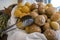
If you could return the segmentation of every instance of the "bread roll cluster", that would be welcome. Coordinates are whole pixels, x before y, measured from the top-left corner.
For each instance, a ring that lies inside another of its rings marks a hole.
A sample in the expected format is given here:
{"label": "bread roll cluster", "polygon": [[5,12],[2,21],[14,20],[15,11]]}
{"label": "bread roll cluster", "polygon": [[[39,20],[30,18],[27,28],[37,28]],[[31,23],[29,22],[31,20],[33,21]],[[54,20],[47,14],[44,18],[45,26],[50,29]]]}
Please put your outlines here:
{"label": "bread roll cluster", "polygon": [[[18,3],[18,6],[16,10],[14,15],[16,15],[14,16],[18,18],[16,19],[20,19],[20,21],[16,23],[18,24],[17,27],[21,29],[21,28],[25,28],[23,29],[28,33],[39,32],[45,34],[46,38],[49,40],[57,40],[56,36],[55,38],[56,34],[55,36],[55,31],[60,29],[60,12],[56,11],[57,9],[55,7],[54,8],[52,4],[50,4],[50,3],[45,5],[45,4],[41,2],[37,4],[33,3],[34,4],[31,4],[27,2],[24,6],[20,3],[19,5]],[[29,17],[30,15],[31,16],[34,21],[33,24],[29,25],[30,26],[20,27],[22,25],[18,25],[20,24],[24,25],[23,24],[19,22],[22,22],[20,18],[23,18],[21,19],[25,20],[29,18]],[[26,16],[28,17],[28,18],[24,18],[24,16]],[[29,16],[27,16],[27,15],[29,15]],[[18,10],[17,11],[17,9],[18,9]]]}

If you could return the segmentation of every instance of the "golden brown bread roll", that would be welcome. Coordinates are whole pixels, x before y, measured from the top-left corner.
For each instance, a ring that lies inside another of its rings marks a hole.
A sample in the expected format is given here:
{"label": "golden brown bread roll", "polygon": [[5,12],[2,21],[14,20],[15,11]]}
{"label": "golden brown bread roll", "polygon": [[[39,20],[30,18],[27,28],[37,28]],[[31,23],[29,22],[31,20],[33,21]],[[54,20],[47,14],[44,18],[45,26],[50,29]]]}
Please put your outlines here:
{"label": "golden brown bread roll", "polygon": [[59,23],[55,22],[51,22],[51,26],[54,30],[58,30],[60,26]]}
{"label": "golden brown bread roll", "polygon": [[44,34],[48,40],[57,40],[56,35],[54,30],[48,29],[44,32]]}
{"label": "golden brown bread roll", "polygon": [[33,11],[33,12],[30,13],[30,16],[32,16],[32,18],[36,18],[38,15],[38,13]]}
{"label": "golden brown bread roll", "polygon": [[27,6],[23,6],[21,10],[23,13],[29,13],[30,12],[30,8]]}
{"label": "golden brown bread roll", "polygon": [[25,31],[28,33],[38,32],[42,32],[41,31],[40,27],[34,24],[30,26],[25,28]]}
{"label": "golden brown bread roll", "polygon": [[21,17],[19,16],[23,13],[18,9],[16,9],[14,13],[15,18],[16,17]]}
{"label": "golden brown bread roll", "polygon": [[50,17],[54,14],[56,13],[56,8],[52,7],[48,7],[50,8],[47,8],[46,13],[48,17]]}

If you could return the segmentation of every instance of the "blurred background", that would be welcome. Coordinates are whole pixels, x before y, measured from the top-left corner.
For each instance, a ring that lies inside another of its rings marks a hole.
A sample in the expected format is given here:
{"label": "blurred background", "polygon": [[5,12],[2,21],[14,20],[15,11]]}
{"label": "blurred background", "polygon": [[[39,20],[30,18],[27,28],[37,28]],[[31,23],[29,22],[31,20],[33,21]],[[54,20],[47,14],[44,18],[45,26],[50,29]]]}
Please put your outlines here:
{"label": "blurred background", "polygon": [[0,10],[4,9],[5,6],[6,8],[12,4],[16,4],[18,0],[0,0]]}
{"label": "blurred background", "polygon": [[[5,6],[7,8],[9,5],[18,3],[18,0],[4,0],[0,0],[0,10],[4,9]],[[52,5],[55,7],[60,8],[60,0],[35,0],[38,2],[43,2],[47,4],[48,3],[54,4]],[[22,0],[19,0],[20,1]]]}

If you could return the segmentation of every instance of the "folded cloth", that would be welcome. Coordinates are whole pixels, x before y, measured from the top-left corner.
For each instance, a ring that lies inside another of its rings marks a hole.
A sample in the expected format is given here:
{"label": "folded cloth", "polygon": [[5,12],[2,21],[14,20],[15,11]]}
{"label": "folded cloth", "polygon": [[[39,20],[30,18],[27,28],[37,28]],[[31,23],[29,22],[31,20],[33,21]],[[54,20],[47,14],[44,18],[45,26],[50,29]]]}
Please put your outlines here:
{"label": "folded cloth", "polygon": [[47,40],[44,34],[36,32],[34,33],[29,34],[26,36],[26,40]]}
{"label": "folded cloth", "polygon": [[9,39],[6,40],[47,40],[45,36],[43,36],[45,35],[37,32],[29,34],[26,33],[22,30],[17,30],[14,34],[7,38]]}
{"label": "folded cloth", "polygon": [[60,30],[57,30],[56,32],[56,36],[58,39],[59,40],[60,40]]}
{"label": "folded cloth", "polygon": [[7,40],[25,40],[26,35],[27,35],[24,30],[16,29],[13,34],[10,35],[12,36],[8,36]]}

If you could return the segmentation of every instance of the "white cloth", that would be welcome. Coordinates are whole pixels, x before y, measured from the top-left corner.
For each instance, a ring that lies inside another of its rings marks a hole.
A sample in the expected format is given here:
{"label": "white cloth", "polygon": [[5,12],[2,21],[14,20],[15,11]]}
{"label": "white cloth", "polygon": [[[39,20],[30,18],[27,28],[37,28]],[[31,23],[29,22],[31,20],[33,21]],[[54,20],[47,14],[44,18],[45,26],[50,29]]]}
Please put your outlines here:
{"label": "white cloth", "polygon": [[34,33],[32,33],[26,36],[26,40],[47,40],[45,36],[44,35],[44,34],[36,32]]}
{"label": "white cloth", "polygon": [[51,4],[55,7],[59,7],[60,5],[60,0],[51,0]]}
{"label": "white cloth", "polygon": [[0,10],[4,10],[4,7],[9,8],[7,7],[13,4],[17,4],[18,2],[17,1],[19,0],[0,0]]}
{"label": "white cloth", "polygon": [[47,40],[45,36],[43,36],[45,35],[40,33],[34,32],[36,33],[27,34],[22,30],[17,30],[12,36],[8,37],[8,40]]}
{"label": "white cloth", "polygon": [[17,29],[13,32],[10,32],[14,34],[11,34],[11,36],[9,35],[7,39],[8,40],[25,40],[25,38],[27,34],[22,30]]}
{"label": "white cloth", "polygon": [[58,39],[59,40],[60,40],[60,30],[57,30],[56,32],[56,36]]}

